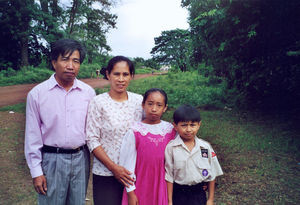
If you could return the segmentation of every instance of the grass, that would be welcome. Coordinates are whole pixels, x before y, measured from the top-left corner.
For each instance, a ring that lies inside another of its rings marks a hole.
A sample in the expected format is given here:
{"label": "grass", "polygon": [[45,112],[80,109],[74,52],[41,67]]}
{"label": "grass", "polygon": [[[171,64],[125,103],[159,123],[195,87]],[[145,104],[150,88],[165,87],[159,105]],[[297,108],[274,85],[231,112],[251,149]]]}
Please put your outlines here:
{"label": "grass", "polygon": [[[258,113],[219,109],[206,109],[205,103],[201,103],[205,106],[199,106],[202,119],[202,124],[198,134],[202,138],[210,142],[216,152],[225,175],[217,178],[217,186],[215,200],[216,204],[298,204],[300,201],[300,180],[299,176],[300,170],[300,154],[299,129],[287,119],[275,115],[271,116],[262,115]],[[0,117],[0,159],[2,163],[0,167],[1,174],[0,179],[0,204],[31,204],[35,203],[36,194],[34,193],[30,176],[29,171],[25,162],[23,151],[24,131],[24,117],[25,103],[7,107],[1,108]],[[131,83],[130,90],[134,92],[143,93],[146,89],[153,87],[166,86],[166,90],[169,96],[170,103],[170,107],[163,117],[166,121],[171,121],[173,112],[176,106],[180,102],[174,102],[176,95],[182,95],[181,90],[179,93],[173,88],[178,87],[177,74],[173,77],[163,76],[153,78],[136,80]],[[210,90],[205,88],[207,85],[205,79],[199,78],[198,81],[189,82],[191,84],[203,82],[203,90]],[[180,82],[181,89],[188,88],[188,82]],[[99,93],[107,91],[107,88],[96,91]],[[8,114],[8,110],[14,110],[15,114]],[[214,87],[217,89],[222,89],[222,85]],[[214,99],[222,99],[219,95]],[[189,89],[195,90],[195,86]],[[168,92],[173,92],[173,96]],[[189,102],[189,98],[184,100]],[[204,96],[210,96],[208,93]],[[89,194],[91,197],[91,189]]]}
{"label": "grass", "polygon": [[0,111],[10,111],[22,113],[25,113],[26,105],[25,103],[18,103],[20,104],[16,104],[3,107],[0,108]]}

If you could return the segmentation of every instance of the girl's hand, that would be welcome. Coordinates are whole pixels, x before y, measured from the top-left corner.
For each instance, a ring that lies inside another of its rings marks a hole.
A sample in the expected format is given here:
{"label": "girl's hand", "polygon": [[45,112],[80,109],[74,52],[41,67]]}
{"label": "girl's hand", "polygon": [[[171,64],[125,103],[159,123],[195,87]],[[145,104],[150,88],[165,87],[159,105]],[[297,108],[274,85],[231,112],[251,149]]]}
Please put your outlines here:
{"label": "girl's hand", "polygon": [[128,170],[121,166],[117,165],[115,165],[111,171],[113,172],[115,178],[122,184],[127,187],[129,187],[129,183],[131,185],[133,185],[134,181],[135,180],[131,177],[130,176],[131,173]]}
{"label": "girl's hand", "polygon": [[137,198],[134,192],[135,191],[132,191],[127,193],[128,195],[128,205],[138,205],[139,203]]}

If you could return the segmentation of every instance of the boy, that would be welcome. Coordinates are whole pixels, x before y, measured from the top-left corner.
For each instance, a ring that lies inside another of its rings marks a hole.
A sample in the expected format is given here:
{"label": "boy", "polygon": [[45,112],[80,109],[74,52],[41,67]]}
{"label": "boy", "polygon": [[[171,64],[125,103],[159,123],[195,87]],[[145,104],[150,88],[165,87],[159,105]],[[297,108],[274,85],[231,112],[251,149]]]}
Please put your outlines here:
{"label": "boy", "polygon": [[[200,114],[197,109],[189,105],[182,105],[176,109],[173,115],[173,123],[174,127],[177,132],[177,135],[174,140],[170,141],[165,150],[165,167],[166,173],[165,178],[167,182],[168,200],[169,204],[180,205],[213,204],[214,198],[215,180],[216,176],[219,176],[223,174],[215,153],[210,144],[196,136],[201,124]],[[208,182],[209,195],[207,200],[206,198],[206,194],[203,188],[204,182]]]}

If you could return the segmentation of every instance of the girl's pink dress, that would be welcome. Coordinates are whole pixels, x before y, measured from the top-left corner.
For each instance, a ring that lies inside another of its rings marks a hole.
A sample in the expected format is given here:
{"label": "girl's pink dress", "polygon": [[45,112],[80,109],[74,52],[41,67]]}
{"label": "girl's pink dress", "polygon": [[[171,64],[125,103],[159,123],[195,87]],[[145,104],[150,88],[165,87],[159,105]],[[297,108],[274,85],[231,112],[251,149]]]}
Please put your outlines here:
{"label": "girl's pink dress", "polygon": [[[135,173],[136,179],[135,185],[136,189],[134,190],[140,205],[168,205],[166,182],[165,181],[165,175],[164,154],[165,148],[169,141],[173,139],[176,133],[171,123],[164,121],[162,121],[158,124],[151,125],[140,122],[135,123],[131,130],[127,132],[122,145],[120,156],[120,161],[122,166]],[[122,205],[128,205],[127,193],[125,189],[123,196]]]}

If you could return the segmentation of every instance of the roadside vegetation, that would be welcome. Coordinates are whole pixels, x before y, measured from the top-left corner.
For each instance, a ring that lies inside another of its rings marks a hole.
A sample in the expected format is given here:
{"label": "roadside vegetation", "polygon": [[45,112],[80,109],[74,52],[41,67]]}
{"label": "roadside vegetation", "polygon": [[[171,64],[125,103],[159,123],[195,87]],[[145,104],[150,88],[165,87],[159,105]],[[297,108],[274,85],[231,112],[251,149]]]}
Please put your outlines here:
{"label": "roadside vegetation", "polygon": [[[5,86],[21,84],[36,83],[42,82],[43,81],[49,78],[54,72],[54,71],[50,69],[45,69],[50,66],[47,66],[46,64],[42,64],[38,67],[29,66],[25,67],[24,67],[19,70],[15,70],[11,68],[9,68],[6,70],[1,70],[0,73],[0,86]],[[87,78],[97,78],[96,71],[101,69],[101,65],[96,63],[92,64],[82,64],[80,68],[80,71],[77,77],[80,79]],[[153,69],[145,67],[141,68],[138,67],[136,70],[136,74],[140,74],[151,73]],[[156,69],[155,72],[159,72]],[[100,77],[104,77],[101,74]]]}
{"label": "roadside vegetation", "polygon": [[[130,91],[142,94],[151,87],[163,88],[167,92],[169,99],[169,109],[164,115],[164,120],[171,121],[174,109],[180,104],[189,103],[197,106],[201,113],[202,119],[202,125],[198,133],[200,137],[208,141],[213,145],[225,174],[217,179],[216,204],[298,204],[300,200],[299,190],[300,184],[299,174],[300,168],[300,143],[299,128],[285,116],[279,115],[264,115],[260,113],[238,110],[228,104],[223,96],[226,91],[223,83],[215,79],[206,78],[194,72],[185,73],[171,73],[132,81],[129,88]],[[0,167],[1,174],[0,181],[0,204],[34,204],[36,195],[33,189],[29,171],[25,161],[23,152],[24,130],[24,119],[25,103],[0,108],[0,159],[2,163]],[[108,88],[95,90],[99,93],[106,92]],[[89,189],[88,198],[91,199],[93,190]],[[8,111],[16,112],[9,115]],[[89,200],[86,204],[92,204]]]}

